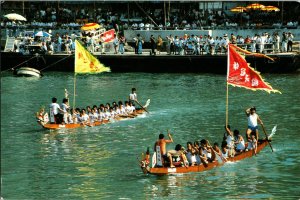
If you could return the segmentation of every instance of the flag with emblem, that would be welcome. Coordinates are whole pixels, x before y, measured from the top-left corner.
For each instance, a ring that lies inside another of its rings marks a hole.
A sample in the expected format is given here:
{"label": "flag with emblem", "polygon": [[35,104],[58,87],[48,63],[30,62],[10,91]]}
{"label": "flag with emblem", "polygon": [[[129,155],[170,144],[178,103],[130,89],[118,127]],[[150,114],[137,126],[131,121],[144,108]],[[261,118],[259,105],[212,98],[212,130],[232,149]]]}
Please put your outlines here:
{"label": "flag with emblem", "polygon": [[268,92],[268,93],[272,92],[276,92],[281,93],[280,91],[273,89],[271,85],[264,81],[259,72],[255,71],[254,69],[250,67],[243,56],[242,56],[234,49],[237,47],[229,44],[228,47],[228,64],[227,79],[227,83],[233,86],[243,87],[247,89],[256,90],[263,90]]}
{"label": "flag with emblem", "polygon": [[87,50],[82,45],[78,40],[76,40],[75,45],[75,73],[95,73],[110,72],[110,68],[105,66],[101,63],[100,63],[98,59],[94,56]]}

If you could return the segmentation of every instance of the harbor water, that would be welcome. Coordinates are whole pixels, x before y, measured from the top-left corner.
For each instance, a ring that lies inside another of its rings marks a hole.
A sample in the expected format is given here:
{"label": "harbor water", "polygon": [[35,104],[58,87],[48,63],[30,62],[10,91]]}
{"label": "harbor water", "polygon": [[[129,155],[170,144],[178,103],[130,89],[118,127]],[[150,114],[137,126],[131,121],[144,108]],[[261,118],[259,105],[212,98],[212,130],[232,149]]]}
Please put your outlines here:
{"label": "harbor water", "polygon": [[[74,73],[48,72],[41,78],[14,77],[9,73],[3,73],[1,79],[1,196],[5,199],[111,199],[279,199],[300,199],[300,155],[299,151],[300,141],[299,133],[300,129],[300,74],[263,74],[264,78],[276,89],[280,90],[283,94],[269,94],[263,91],[253,91],[229,86],[229,123],[233,129],[238,129],[244,135],[247,125],[247,120],[244,110],[250,106],[255,106],[269,134],[276,124],[277,130],[272,142],[274,153],[268,146],[256,156],[233,163],[229,163],[206,172],[173,175],[159,177],[143,174],[139,166],[138,159],[149,146],[152,154],[153,144],[161,132],[166,133],[169,128],[175,142],[168,145],[167,149],[173,149],[178,142],[186,147],[186,142],[204,139],[220,144],[224,133],[226,96],[226,79],[224,75],[202,74],[160,74],[138,73],[108,73],[97,75],[84,75],[76,76],[76,97],[75,106],[81,108],[121,100],[127,100],[132,87],[137,88],[138,98],[141,103],[150,98],[149,113],[133,119],[115,122],[96,127],[86,127],[75,129],[52,131],[46,130],[36,124],[35,113],[44,105],[47,111],[52,97],[57,97],[60,103],[63,97],[65,87],[70,93],[70,104],[73,105]],[[260,138],[265,135],[260,127]]]}

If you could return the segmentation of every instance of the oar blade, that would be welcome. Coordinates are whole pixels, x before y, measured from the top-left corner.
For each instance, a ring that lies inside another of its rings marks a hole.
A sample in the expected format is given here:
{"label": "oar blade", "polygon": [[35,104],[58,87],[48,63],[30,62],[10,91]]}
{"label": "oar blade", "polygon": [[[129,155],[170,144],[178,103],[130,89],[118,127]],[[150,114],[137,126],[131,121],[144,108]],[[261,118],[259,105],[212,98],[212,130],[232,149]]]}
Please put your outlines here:
{"label": "oar blade", "polygon": [[275,125],[272,130],[270,136],[269,134],[268,139],[271,139],[275,134],[277,129],[277,125]]}

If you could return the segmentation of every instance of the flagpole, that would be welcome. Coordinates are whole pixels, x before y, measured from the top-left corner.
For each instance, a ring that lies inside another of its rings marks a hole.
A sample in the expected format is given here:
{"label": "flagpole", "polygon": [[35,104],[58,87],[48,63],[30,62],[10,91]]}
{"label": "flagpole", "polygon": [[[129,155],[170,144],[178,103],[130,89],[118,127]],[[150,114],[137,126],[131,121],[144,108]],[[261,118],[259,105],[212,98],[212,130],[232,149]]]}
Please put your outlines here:
{"label": "flagpole", "polygon": [[73,96],[74,94],[73,103],[73,110],[75,110],[75,105],[76,99],[75,101],[76,95],[76,76],[75,67],[77,63],[76,55],[77,51],[77,47],[78,49],[76,42],[78,40],[75,40],[75,54],[74,58],[75,56],[74,67],[74,79],[73,77],[74,80],[73,86],[74,85],[73,91],[74,89],[73,94],[74,92]]}
{"label": "flagpole", "polygon": [[[75,109],[75,105],[76,91],[76,73],[74,73],[74,92],[73,96],[74,94],[73,103],[73,111]],[[76,61],[75,60],[75,62],[76,62]]]}
{"label": "flagpole", "polygon": [[227,128],[228,122],[228,106],[229,102],[228,104],[229,100],[228,98],[229,96],[229,91],[228,82],[229,66],[230,61],[229,60],[229,51],[230,53],[229,48],[230,44],[228,44],[227,59],[227,70],[226,85],[226,124],[225,124]]}

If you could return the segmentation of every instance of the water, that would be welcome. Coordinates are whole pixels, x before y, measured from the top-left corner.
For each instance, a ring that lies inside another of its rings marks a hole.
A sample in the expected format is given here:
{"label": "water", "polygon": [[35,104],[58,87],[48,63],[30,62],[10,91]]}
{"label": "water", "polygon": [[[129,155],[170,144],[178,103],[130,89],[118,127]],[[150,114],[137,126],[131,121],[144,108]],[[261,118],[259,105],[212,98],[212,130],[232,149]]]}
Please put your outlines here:
{"label": "water", "polygon": [[[251,198],[284,199],[300,199],[300,169],[299,152],[300,112],[299,95],[300,75],[264,75],[265,79],[275,88],[281,90],[283,94],[270,94],[260,91],[253,92],[245,89],[229,87],[229,122],[232,127],[244,132],[246,128],[245,108],[255,105],[269,133],[275,124],[279,126],[273,142],[274,154],[267,146],[258,156],[200,173],[183,174],[160,177],[143,175],[138,165],[137,157],[148,147],[152,147],[160,132],[166,133],[167,129],[171,130],[175,143],[168,145],[169,150],[179,143],[185,146],[186,142],[205,138],[213,142],[221,140],[225,121],[225,97],[226,93],[225,76],[205,74],[152,74],[136,73],[89,75],[78,76],[76,80],[77,91],[76,104],[79,107],[127,99],[132,87],[136,87],[140,102],[145,102],[149,97],[151,101],[149,108],[150,114],[146,114],[135,119],[122,121],[97,127],[89,127],[70,130],[49,131],[41,129],[37,124],[33,114],[43,105],[48,106],[52,97],[56,96],[61,102],[66,87],[73,94],[73,73],[47,72],[42,79],[19,77],[12,77],[10,73],[2,74],[1,85],[1,196],[5,199],[198,199],[212,198],[217,199],[246,199]],[[259,134],[263,135],[262,129]]]}

